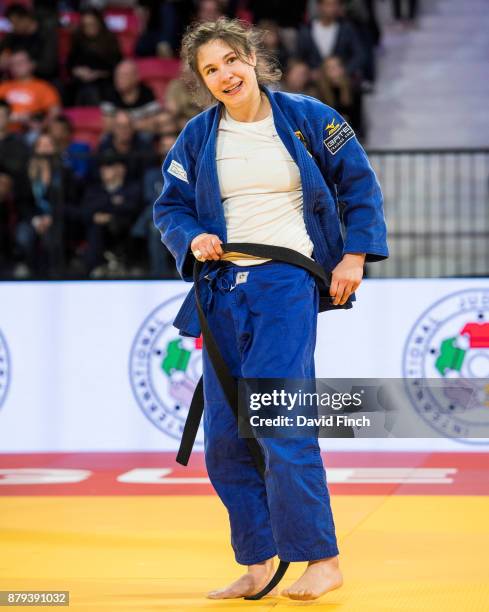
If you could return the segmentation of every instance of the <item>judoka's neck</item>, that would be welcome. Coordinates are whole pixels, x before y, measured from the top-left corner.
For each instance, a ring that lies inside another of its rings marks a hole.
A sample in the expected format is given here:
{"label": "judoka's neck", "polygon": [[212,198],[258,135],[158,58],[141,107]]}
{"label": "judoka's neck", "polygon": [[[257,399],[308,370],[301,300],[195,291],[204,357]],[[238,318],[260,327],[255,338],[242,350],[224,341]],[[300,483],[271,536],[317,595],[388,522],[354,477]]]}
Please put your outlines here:
{"label": "judoka's neck", "polygon": [[266,118],[270,113],[270,104],[267,96],[258,89],[251,99],[244,101],[242,105],[230,108],[226,105],[226,110],[229,116],[236,121],[245,122],[256,122]]}

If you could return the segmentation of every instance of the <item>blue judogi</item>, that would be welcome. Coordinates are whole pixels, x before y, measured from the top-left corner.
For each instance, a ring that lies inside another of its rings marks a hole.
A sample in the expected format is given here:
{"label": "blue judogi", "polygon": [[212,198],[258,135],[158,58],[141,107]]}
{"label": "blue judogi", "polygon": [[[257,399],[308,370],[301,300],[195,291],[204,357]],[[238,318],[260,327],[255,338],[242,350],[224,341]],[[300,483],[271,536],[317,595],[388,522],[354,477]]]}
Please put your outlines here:
{"label": "blue judogi", "polygon": [[[346,253],[366,253],[366,262],[379,261],[388,257],[382,193],[374,172],[362,147],[352,132],[346,134],[338,144],[332,139],[340,137],[348,125],[336,111],[313,98],[304,95],[276,92],[263,88],[269,99],[277,132],[300,171],[303,195],[303,211],[306,228],[314,246],[313,257],[329,274]],[[227,237],[224,213],[221,199],[215,158],[217,130],[223,107],[219,104],[201,113],[189,121],[168,154],[163,165],[164,187],[154,206],[154,221],[162,235],[162,240],[176,259],[177,269],[184,280],[192,281],[193,256],[190,251],[190,243],[198,235],[205,232],[218,235],[224,243]],[[192,289],[173,324],[185,334],[197,337],[201,333]],[[326,309],[351,308],[355,294],[342,306],[326,305]],[[340,207],[345,230],[343,238],[340,220]]]}
{"label": "blue judogi", "polygon": [[[338,555],[334,525],[324,471],[317,438],[284,439],[266,438],[258,439],[265,457],[265,479],[261,478],[249,453],[245,439],[238,437],[236,419],[228,406],[207,354],[204,349],[204,393],[205,401],[204,424],[206,465],[211,482],[229,512],[232,542],[237,562],[246,565],[257,563],[278,554],[282,561],[305,561]],[[241,267],[230,264],[221,265],[209,274],[208,302],[205,306],[208,321],[232,374],[237,378],[314,378],[314,354],[318,305],[318,292],[314,278],[305,270],[283,263],[271,262],[264,265]],[[236,283],[236,275],[248,272],[245,283]],[[280,307],[284,292],[287,296],[287,307]]]}
{"label": "blue judogi", "polygon": [[[225,399],[207,355],[204,350],[204,421],[206,465],[212,483],[229,512],[233,546],[238,563],[253,564],[278,554],[283,561],[301,561],[335,556],[338,552],[328,492],[317,439],[259,439],[265,461],[265,479],[258,474],[244,440],[238,437],[236,421]],[[263,87],[270,101],[277,133],[300,170],[303,193],[303,211],[306,228],[314,246],[313,257],[330,273],[346,253],[366,253],[366,261],[379,261],[388,256],[381,190],[364,151],[348,125],[337,112],[311,97],[271,91]],[[313,378],[317,310],[352,307],[352,295],[344,306],[322,305],[315,281],[306,270],[278,262],[245,267],[222,262],[205,265],[199,284],[202,303],[211,329],[222,354],[234,376],[246,378]],[[163,163],[164,188],[154,207],[154,220],[162,235],[162,240],[175,257],[181,277],[190,282],[193,260],[189,245],[197,235],[205,232],[217,235],[226,243],[226,227],[215,161],[216,137],[222,106],[218,104],[190,120]],[[173,323],[185,335],[199,336],[200,330],[192,289]],[[236,273],[247,272],[246,282],[236,283]],[[343,238],[340,220],[340,206],[345,230]]]}

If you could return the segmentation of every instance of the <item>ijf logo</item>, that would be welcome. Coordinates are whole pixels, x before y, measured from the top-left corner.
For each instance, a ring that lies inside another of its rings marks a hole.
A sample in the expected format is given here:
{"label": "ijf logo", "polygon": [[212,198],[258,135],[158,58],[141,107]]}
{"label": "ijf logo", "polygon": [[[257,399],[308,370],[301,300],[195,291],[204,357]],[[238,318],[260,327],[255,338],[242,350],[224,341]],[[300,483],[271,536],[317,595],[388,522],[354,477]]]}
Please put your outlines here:
{"label": "ijf logo", "polygon": [[10,378],[10,359],[7,344],[3,335],[0,330],[0,407],[2,406],[6,398],[9,386]]}
{"label": "ijf logo", "polygon": [[[195,387],[202,373],[202,345],[200,339],[180,337],[172,324],[176,310],[184,296],[179,295],[158,306],[146,319],[138,331],[133,343],[130,356],[129,374],[133,392],[138,403],[146,417],[163,432],[180,440]],[[196,444],[202,444],[203,437],[201,429],[196,440]]]}
{"label": "ijf logo", "polygon": [[[450,294],[435,303],[421,315],[409,334],[404,350],[403,371],[409,396],[416,410],[431,427],[448,437],[463,438],[489,438],[489,289],[469,289]],[[420,388],[419,379],[456,380],[454,384],[431,385],[429,380]],[[471,443],[484,444],[483,440]]]}

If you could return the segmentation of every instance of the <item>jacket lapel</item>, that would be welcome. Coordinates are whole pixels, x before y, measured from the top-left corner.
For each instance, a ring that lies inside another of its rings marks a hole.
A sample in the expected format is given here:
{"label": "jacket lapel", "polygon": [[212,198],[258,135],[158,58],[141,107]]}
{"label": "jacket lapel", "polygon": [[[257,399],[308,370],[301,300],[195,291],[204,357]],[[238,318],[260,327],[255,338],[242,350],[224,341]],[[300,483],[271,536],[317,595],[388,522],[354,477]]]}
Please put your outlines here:
{"label": "jacket lapel", "polygon": [[309,154],[305,146],[294,132],[299,127],[290,124],[282,110],[277,104],[272,93],[266,88],[262,88],[268,97],[271,105],[276,129],[278,134],[292,158],[296,163],[300,171],[303,194],[303,201],[304,211],[312,210],[312,206],[314,199],[314,193],[312,172],[310,170],[310,164],[314,163]]}
{"label": "jacket lapel", "polygon": [[207,135],[202,134],[202,137],[207,137],[200,163],[200,167],[197,180],[197,188],[199,192],[198,198],[200,203],[204,202],[204,214],[208,223],[210,222],[209,231],[218,235],[225,242],[227,237],[225,220],[221,197],[217,172],[216,157],[216,150],[217,132],[221,114],[221,109],[219,104],[213,110],[210,120],[210,128]]}

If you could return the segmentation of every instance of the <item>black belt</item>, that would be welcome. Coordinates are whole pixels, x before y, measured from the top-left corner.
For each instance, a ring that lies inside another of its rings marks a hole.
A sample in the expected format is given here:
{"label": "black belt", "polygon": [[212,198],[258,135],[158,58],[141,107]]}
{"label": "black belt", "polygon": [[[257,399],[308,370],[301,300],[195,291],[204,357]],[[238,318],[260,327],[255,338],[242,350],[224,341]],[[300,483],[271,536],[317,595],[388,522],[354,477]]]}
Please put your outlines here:
{"label": "black belt", "polygon": [[[230,407],[238,421],[238,389],[236,381],[232,375],[219,349],[207,322],[200,300],[199,283],[200,276],[204,263],[196,260],[193,269],[193,276],[196,299],[196,303],[204,344],[217,377]],[[325,288],[329,288],[329,281],[325,271],[317,262],[293,250],[281,247],[249,243],[231,243],[220,245],[224,253],[235,253],[287,263],[303,268],[312,274]],[[196,387],[185,424],[176,461],[181,464],[187,466],[200,424],[204,408],[203,378],[201,377]],[[280,582],[290,563],[280,560],[278,569],[266,587],[256,594],[244,598],[248,600],[258,600],[268,593]],[[264,478],[265,466],[262,450],[256,438],[245,438],[257,470]]]}

